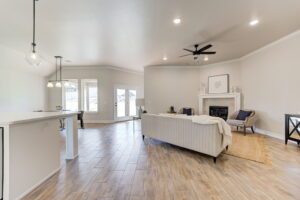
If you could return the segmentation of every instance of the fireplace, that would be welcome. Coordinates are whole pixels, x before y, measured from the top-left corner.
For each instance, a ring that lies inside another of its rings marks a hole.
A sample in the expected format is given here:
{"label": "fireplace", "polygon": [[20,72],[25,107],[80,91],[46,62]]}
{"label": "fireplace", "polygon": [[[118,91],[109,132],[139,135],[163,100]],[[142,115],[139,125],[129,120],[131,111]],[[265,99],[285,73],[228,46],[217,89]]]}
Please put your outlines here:
{"label": "fireplace", "polygon": [[223,118],[226,121],[228,117],[228,107],[226,106],[209,106],[209,115],[212,116]]}

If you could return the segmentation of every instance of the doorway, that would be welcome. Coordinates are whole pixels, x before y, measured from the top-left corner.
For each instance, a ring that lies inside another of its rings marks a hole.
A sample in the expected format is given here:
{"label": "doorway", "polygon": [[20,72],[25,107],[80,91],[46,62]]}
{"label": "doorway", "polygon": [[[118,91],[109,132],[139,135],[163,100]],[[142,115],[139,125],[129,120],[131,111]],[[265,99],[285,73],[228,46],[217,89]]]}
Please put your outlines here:
{"label": "doorway", "polygon": [[137,90],[133,88],[127,87],[121,87],[117,86],[119,87],[115,87],[114,92],[114,117],[115,121],[117,121],[128,120],[137,115],[136,102],[137,94]]}

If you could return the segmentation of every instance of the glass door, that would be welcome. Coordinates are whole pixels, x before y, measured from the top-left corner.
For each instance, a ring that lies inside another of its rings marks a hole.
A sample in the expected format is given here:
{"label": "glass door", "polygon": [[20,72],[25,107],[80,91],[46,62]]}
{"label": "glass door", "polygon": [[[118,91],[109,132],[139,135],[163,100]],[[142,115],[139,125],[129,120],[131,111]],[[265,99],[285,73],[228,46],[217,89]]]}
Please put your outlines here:
{"label": "glass door", "polygon": [[124,87],[116,87],[114,93],[115,95],[114,100],[115,98],[114,113],[114,117],[116,121],[124,120],[128,120],[132,117],[137,115],[136,103],[137,91],[133,89],[129,89]]}
{"label": "glass door", "polygon": [[136,90],[129,90],[129,116],[135,116],[137,115],[136,102],[136,97],[137,96],[136,92],[137,94]]}
{"label": "glass door", "polygon": [[116,111],[117,117],[118,119],[126,117],[126,90],[124,89],[116,89],[116,103],[115,101]]}

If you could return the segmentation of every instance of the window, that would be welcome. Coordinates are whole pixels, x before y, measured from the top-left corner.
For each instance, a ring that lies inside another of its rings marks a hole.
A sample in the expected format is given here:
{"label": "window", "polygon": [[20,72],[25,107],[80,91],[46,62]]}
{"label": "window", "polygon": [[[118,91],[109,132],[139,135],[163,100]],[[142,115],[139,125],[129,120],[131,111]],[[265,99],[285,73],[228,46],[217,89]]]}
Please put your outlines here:
{"label": "window", "polygon": [[136,99],[137,93],[136,95],[136,90],[129,90],[129,116],[136,116],[137,112],[136,114]]}
{"label": "window", "polygon": [[124,89],[117,89],[117,117],[125,117],[126,115],[126,90]]}
{"label": "window", "polygon": [[95,79],[83,79],[82,81],[81,79],[81,84],[82,92],[81,90],[82,102],[82,109],[87,112],[97,112],[98,110],[98,91],[97,80]]}
{"label": "window", "polygon": [[76,111],[78,110],[78,80],[68,80],[67,85],[66,83],[62,90],[63,94],[62,93],[63,101],[63,107],[65,110]]}

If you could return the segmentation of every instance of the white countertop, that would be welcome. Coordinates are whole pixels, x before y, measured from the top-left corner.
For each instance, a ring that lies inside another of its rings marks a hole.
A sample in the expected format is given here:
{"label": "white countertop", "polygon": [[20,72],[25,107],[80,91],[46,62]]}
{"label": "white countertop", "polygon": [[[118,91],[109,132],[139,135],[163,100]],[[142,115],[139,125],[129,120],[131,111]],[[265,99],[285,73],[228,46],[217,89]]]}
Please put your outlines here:
{"label": "white countertop", "polygon": [[47,119],[62,117],[64,117],[72,115],[77,115],[78,113],[79,112],[69,111],[62,111],[60,112],[0,112],[0,126],[3,125],[9,125],[14,124],[40,120]]}

